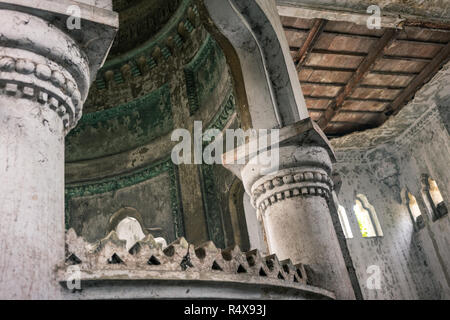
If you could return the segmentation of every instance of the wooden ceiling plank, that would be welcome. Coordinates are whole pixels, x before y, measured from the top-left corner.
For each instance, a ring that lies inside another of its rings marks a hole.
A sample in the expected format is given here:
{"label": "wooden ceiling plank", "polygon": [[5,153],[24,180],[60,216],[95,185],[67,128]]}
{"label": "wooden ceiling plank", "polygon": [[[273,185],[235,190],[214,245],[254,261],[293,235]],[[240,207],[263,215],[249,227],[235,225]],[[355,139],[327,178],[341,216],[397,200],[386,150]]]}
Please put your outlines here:
{"label": "wooden ceiling plank", "polygon": [[411,98],[418,89],[450,59],[450,43],[443,48],[423,70],[412,80],[408,86],[392,103],[388,108],[386,117],[389,115],[398,113],[403,105]]}
{"label": "wooden ceiling plank", "polygon": [[332,50],[328,49],[317,49],[315,48],[310,51],[314,53],[327,54],[332,54],[345,55],[354,56],[363,57],[367,56],[367,53],[362,52],[350,51]]}
{"label": "wooden ceiling plank", "polygon": [[362,34],[353,33],[349,32],[337,31],[324,30],[323,33],[337,36],[346,36],[355,38],[366,39],[379,39],[380,37],[376,35]]}
{"label": "wooden ceiling plank", "polygon": [[409,19],[401,23],[405,28],[406,26],[424,28],[431,29],[435,29],[436,31],[440,31],[445,30],[450,31],[450,23],[445,23],[434,21],[427,21],[419,20]]}
{"label": "wooden ceiling plank", "polygon": [[326,66],[305,66],[301,69],[310,69],[322,71],[339,72],[355,72],[356,70],[357,69],[349,68],[345,68]]}
{"label": "wooden ceiling plank", "polygon": [[352,97],[348,96],[350,97],[346,97],[346,100],[349,101],[354,101],[371,102],[388,103],[392,103],[393,101],[393,100],[378,98],[358,98]]}
{"label": "wooden ceiling plank", "polygon": [[400,86],[382,85],[375,85],[361,84],[357,87],[361,88],[374,89],[383,89],[398,90],[402,90],[406,88],[405,86]]}
{"label": "wooden ceiling plank", "polygon": [[418,57],[402,56],[384,55],[382,57],[383,59],[396,60],[403,60],[417,62],[429,62],[433,59],[431,58],[422,58]]}
{"label": "wooden ceiling plank", "polygon": [[322,19],[316,19],[312,27],[309,32],[307,37],[305,41],[300,49],[298,54],[297,71],[300,71],[301,68],[305,62],[308,55],[314,46],[315,43],[318,39],[319,38],[322,31],[326,24],[326,20]]}
{"label": "wooden ceiling plank", "polygon": [[371,70],[370,73],[374,74],[383,75],[402,76],[415,76],[419,74],[419,72],[398,71],[377,70]]}
{"label": "wooden ceiling plank", "polygon": [[319,120],[318,123],[321,128],[325,130],[333,117],[338,113],[343,104],[345,100],[353,91],[357,86],[360,81],[370,72],[371,68],[378,58],[383,55],[385,48],[395,39],[397,32],[395,29],[387,29],[384,33],[382,37],[378,40],[360,65],[351,79],[343,89],[336,99],[334,103],[328,107],[326,111]]}

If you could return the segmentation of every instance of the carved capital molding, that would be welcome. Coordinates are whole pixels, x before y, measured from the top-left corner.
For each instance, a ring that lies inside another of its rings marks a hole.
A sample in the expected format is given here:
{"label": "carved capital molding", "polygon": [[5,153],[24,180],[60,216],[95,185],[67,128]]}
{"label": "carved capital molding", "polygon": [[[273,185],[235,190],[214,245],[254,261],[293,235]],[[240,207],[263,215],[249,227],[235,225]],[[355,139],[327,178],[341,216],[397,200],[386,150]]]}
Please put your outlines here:
{"label": "carved capital molding", "polygon": [[329,175],[325,170],[318,168],[303,168],[292,168],[280,171],[275,175],[261,178],[253,185],[251,194],[254,206],[261,212],[263,212],[272,205],[283,200],[295,197],[318,196],[328,199],[333,189],[333,183]]}
{"label": "carved capital molding", "polygon": [[[335,155],[322,131],[309,117],[279,130],[279,140],[275,142],[268,148],[264,147],[257,152],[249,153],[251,142],[227,153],[222,157],[224,166],[242,179],[246,192],[252,197],[252,205],[258,210],[258,214],[263,213],[267,208],[276,203],[294,197],[318,196],[328,199],[333,189],[333,183],[330,177],[332,170],[332,164],[335,160]],[[271,164],[260,163],[257,158],[264,154],[267,159],[271,159]],[[267,155],[270,148],[270,156]]]}
{"label": "carved capital molding", "polygon": [[40,18],[26,13],[9,10],[0,10],[0,18],[5,26],[0,39],[0,94],[9,96],[19,99],[29,99],[35,101],[43,108],[49,108],[57,113],[63,122],[65,133],[70,131],[81,117],[83,104],[88,92],[90,79],[89,60],[72,38],[51,24]]}

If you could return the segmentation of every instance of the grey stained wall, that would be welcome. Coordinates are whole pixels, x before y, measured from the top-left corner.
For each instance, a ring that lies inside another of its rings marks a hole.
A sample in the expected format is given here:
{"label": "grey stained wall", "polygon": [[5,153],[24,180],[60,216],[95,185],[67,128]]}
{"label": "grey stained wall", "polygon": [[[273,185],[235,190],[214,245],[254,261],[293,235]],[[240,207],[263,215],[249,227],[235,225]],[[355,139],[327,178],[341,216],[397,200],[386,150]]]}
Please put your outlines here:
{"label": "grey stained wall", "polygon": [[[427,174],[437,182],[447,208],[450,203],[450,172],[449,168],[450,144],[447,119],[441,110],[450,108],[449,99],[449,65],[447,65],[426,85],[419,91],[414,100],[407,105],[397,116],[380,128],[352,135],[332,141],[337,154],[338,162],[335,166],[335,172],[339,174],[342,180],[342,185],[338,195],[341,205],[345,207],[354,237],[346,240],[365,299],[450,299],[450,220],[448,214],[435,222],[422,194],[421,174]],[[356,194],[364,194],[375,209],[384,235],[378,238],[362,238],[353,208]],[[416,197],[426,225],[420,231],[415,229],[405,201],[400,194],[407,189]],[[369,290],[367,280],[374,272],[367,268],[374,265],[379,266],[381,273],[380,290]]]}

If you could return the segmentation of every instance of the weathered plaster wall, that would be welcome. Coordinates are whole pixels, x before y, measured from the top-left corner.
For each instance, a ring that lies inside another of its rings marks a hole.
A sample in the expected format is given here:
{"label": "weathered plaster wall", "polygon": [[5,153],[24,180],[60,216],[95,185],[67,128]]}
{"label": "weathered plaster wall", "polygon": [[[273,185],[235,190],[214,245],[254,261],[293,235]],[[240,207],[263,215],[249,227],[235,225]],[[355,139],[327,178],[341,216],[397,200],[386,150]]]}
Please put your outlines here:
{"label": "weathered plaster wall", "polygon": [[[342,186],[339,193],[339,200],[346,210],[354,237],[347,242],[365,299],[450,299],[450,220],[448,214],[436,221],[431,220],[431,213],[423,200],[422,194],[421,174],[427,174],[436,181],[447,206],[450,202],[450,172],[449,168],[450,150],[450,141],[445,118],[441,117],[440,109],[450,107],[450,65],[448,64],[427,84],[417,93],[414,99],[396,116],[388,120],[386,124],[379,128],[332,140],[338,159],[335,169],[342,179]],[[362,238],[353,208],[356,194],[364,194],[375,209],[384,235],[378,238]],[[405,202],[400,195],[406,188],[417,198],[426,226],[420,230],[415,230]],[[367,268],[373,265],[379,266],[381,271],[381,289],[373,290],[368,288],[367,279],[372,275],[367,273]]]}

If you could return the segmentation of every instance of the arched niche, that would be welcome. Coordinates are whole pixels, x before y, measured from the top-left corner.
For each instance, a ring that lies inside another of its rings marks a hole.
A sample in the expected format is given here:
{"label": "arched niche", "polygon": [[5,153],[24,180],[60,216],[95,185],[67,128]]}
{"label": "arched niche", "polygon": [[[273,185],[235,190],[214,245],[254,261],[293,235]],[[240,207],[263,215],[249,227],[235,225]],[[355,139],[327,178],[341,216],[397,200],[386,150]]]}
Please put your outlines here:
{"label": "arched niche", "polygon": [[309,117],[295,69],[274,3],[264,0],[205,0],[197,2],[205,24],[221,46],[225,53],[233,74],[235,89],[238,96],[238,111],[244,129],[251,128],[280,128]]}

